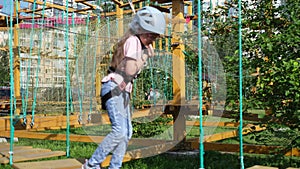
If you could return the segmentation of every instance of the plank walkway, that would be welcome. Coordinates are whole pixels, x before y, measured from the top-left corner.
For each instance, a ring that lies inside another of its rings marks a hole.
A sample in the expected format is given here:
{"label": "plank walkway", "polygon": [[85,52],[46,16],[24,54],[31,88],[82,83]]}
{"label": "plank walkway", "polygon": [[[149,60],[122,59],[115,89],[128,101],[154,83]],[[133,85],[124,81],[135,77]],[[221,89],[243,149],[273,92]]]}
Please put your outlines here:
{"label": "plank walkway", "polygon": [[82,164],[78,161],[75,159],[63,159],[61,160],[52,160],[35,162],[31,162],[15,163],[13,164],[13,168],[18,169],[55,169],[81,169]]}
{"label": "plank walkway", "polygon": [[[46,158],[62,156],[64,156],[67,154],[63,151],[52,151],[49,149],[34,148],[31,146],[14,146],[13,149],[13,163],[22,162],[32,160],[36,160]],[[0,164],[8,164],[9,162],[9,157],[10,145],[7,143],[0,143]]]}
{"label": "plank walkway", "polygon": [[264,166],[257,165],[253,166],[245,169],[279,169],[276,167],[270,167]]}

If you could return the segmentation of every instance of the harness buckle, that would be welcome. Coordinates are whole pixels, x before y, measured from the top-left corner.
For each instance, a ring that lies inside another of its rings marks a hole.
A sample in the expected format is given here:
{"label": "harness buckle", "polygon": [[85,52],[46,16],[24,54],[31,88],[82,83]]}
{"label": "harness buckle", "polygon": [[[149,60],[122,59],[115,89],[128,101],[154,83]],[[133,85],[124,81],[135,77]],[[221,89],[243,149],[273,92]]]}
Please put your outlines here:
{"label": "harness buckle", "polygon": [[114,82],[117,83],[121,91],[123,91],[127,85],[125,81],[124,82],[124,77],[121,75],[117,73],[115,73],[115,75],[113,79]]}

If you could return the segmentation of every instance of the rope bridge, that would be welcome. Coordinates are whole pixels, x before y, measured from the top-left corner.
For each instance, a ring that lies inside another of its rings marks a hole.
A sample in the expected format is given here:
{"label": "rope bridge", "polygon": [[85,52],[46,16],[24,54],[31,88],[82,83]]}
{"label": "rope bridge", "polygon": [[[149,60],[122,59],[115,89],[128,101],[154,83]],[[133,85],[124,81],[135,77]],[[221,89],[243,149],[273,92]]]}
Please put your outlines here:
{"label": "rope bridge", "polygon": [[[64,114],[69,118],[70,114],[78,113],[78,122],[83,123],[91,121],[91,114],[100,112],[99,101],[101,79],[106,73],[112,53],[113,46],[127,29],[127,25],[131,20],[132,15],[117,16],[113,19],[92,13],[84,13],[85,17],[78,17],[77,12],[66,3],[63,11],[54,17],[46,17],[47,2],[32,1],[33,8],[28,19],[13,14],[13,5],[9,16],[6,20],[9,27],[9,35],[8,39],[9,45],[9,55],[11,95],[10,105],[14,105],[10,113],[12,122],[17,115],[26,125],[28,113],[31,118],[31,126],[35,125],[35,114]],[[224,100],[225,91],[217,92],[214,83],[226,88],[224,74],[217,73],[222,71],[221,63],[216,52],[207,39],[203,39],[201,32],[201,9],[200,2],[198,2],[198,14],[197,28],[190,27],[185,23],[186,30],[184,33],[173,30],[171,25],[177,23],[171,22],[168,30],[169,36],[163,39],[159,39],[155,44],[156,52],[156,57],[150,59],[147,66],[136,82],[133,94],[133,106],[137,105],[141,100],[145,100],[144,95],[150,88],[157,89],[162,96],[151,102],[152,104],[165,103],[173,99],[174,75],[174,54],[171,49],[184,45],[189,51],[181,51],[179,55],[188,58],[197,57],[198,66],[190,67],[187,63],[185,71],[184,87],[186,99],[198,98],[200,112],[202,112],[203,96],[211,103],[215,100]],[[204,152],[203,142],[204,134],[202,125],[200,125],[200,147],[200,168],[204,168],[203,158]],[[203,94],[203,81],[207,80],[212,86],[210,93]],[[184,40],[179,43],[174,43],[170,40],[174,34]],[[241,147],[241,165],[243,169],[243,153]],[[13,137],[13,123],[11,123],[11,137]],[[42,15],[35,16],[36,8]],[[69,136],[69,125],[67,125],[67,137]],[[67,157],[69,154],[69,141],[67,147]],[[19,98],[22,102],[21,107],[17,102]],[[83,117],[85,112],[88,112],[88,117]],[[131,1],[128,5],[134,10]],[[200,124],[204,121],[200,115]],[[240,123],[242,128],[242,113]],[[241,144],[242,147],[242,135],[240,135]],[[17,28],[12,25],[19,24]],[[91,9],[95,6],[88,5]],[[199,32],[195,33],[196,28]],[[239,106],[242,107],[242,101]],[[14,69],[17,65],[18,69]]]}

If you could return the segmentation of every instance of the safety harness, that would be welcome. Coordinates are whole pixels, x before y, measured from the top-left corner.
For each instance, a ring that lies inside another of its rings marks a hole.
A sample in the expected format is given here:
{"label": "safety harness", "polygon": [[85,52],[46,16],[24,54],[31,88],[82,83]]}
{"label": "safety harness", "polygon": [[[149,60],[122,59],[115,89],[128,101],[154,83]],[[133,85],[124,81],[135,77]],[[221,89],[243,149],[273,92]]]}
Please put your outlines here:
{"label": "safety harness", "polygon": [[[126,74],[127,73],[118,69],[112,68],[114,67],[109,67],[108,71],[107,72],[108,74],[113,73],[115,73],[115,78],[111,80],[113,80],[116,84],[118,84],[117,86],[103,96],[101,97],[101,101],[102,109],[106,110],[106,104],[107,100],[108,100],[114,96],[118,96],[122,94],[123,95],[124,103],[124,107],[126,107],[129,103],[129,99],[126,98],[126,91],[125,89],[128,83],[133,82],[133,80],[137,78],[139,72],[138,72],[134,75],[131,76]],[[140,41],[142,47],[142,51],[143,50],[147,49],[141,41],[139,37],[137,36]]]}
{"label": "safety harness", "polygon": [[108,75],[110,73],[115,73],[116,78],[112,79],[118,85],[115,87],[110,91],[103,96],[101,97],[101,101],[102,109],[106,110],[106,104],[107,100],[108,100],[114,96],[118,96],[122,94],[124,99],[124,107],[126,107],[129,103],[129,99],[126,99],[126,92],[125,88],[129,82],[132,82],[135,77],[130,76],[126,75],[126,73],[122,71],[115,70],[114,68],[110,67],[109,67],[108,71]]}

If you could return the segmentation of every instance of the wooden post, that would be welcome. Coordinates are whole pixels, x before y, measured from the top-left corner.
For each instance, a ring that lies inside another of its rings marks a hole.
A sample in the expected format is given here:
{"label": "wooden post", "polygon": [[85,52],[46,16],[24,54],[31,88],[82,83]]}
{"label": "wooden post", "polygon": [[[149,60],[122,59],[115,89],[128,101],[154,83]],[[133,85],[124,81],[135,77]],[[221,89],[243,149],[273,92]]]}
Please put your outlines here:
{"label": "wooden post", "polygon": [[100,64],[97,64],[96,72],[95,77],[95,90],[96,94],[95,95],[97,103],[96,109],[99,113],[101,109],[102,108],[101,105],[101,100],[100,98],[101,94],[100,96],[101,90],[101,68]]}
{"label": "wooden post", "polygon": [[[184,49],[180,35],[180,33],[184,32],[184,18],[183,14],[184,10],[184,4],[183,0],[173,0],[172,3],[173,30],[172,39],[172,44],[173,50],[172,54],[173,66],[173,97],[174,103],[172,104],[181,105],[185,102],[185,57],[183,53]],[[184,115],[180,112],[180,108],[181,107],[173,109],[177,112],[174,112],[173,116],[175,121],[174,122],[174,139],[177,140],[182,140],[184,139],[186,135],[185,128],[186,127],[185,123],[185,119]]]}
{"label": "wooden post", "polygon": [[[14,34],[14,46],[13,50],[14,56],[14,66],[13,70],[14,74],[14,94],[16,99],[21,99],[20,90],[20,61],[18,49],[19,44],[18,37],[18,30],[19,26],[18,23],[16,24],[14,24],[14,30],[13,28]],[[16,109],[14,113],[16,115],[20,115],[21,110],[20,105],[21,104],[17,104]],[[14,17],[15,19],[18,14],[18,11],[16,11],[16,5],[20,3],[18,3],[14,2]],[[20,6],[17,8],[20,9]]]}
{"label": "wooden post", "polygon": [[123,19],[123,9],[119,7],[121,6],[117,5],[116,6],[116,16],[119,21],[118,22],[118,35],[119,37],[123,36],[124,32]]}
{"label": "wooden post", "polygon": [[[187,12],[189,17],[191,17],[193,14],[193,8],[192,4],[193,6],[192,1],[188,1],[187,4],[188,2]],[[193,22],[191,19],[188,24],[188,29],[191,30],[192,30]]]}

